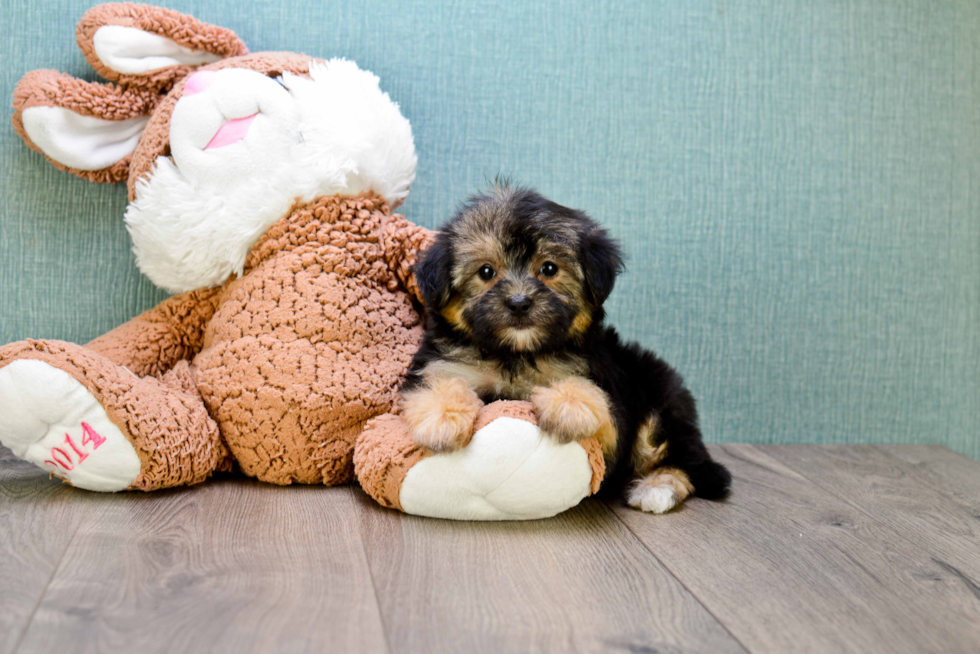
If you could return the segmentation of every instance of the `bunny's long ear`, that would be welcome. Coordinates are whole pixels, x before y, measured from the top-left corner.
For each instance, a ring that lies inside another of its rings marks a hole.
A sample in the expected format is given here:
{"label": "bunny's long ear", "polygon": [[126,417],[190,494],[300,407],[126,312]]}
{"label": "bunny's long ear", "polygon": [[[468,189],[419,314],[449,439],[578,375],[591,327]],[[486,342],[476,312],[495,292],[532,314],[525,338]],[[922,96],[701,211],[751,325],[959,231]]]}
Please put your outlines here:
{"label": "bunny's long ear", "polygon": [[102,77],[128,87],[149,89],[160,92],[168,90],[176,80],[188,75],[197,66],[213,63],[223,58],[247,54],[248,48],[232,31],[202,22],[190,16],[165,8],[133,3],[107,3],[90,8],[79,22],[76,33],[77,42],[89,63]]}
{"label": "bunny's long ear", "polygon": [[151,92],[138,89],[126,89],[110,84],[89,83],[52,70],[36,70],[22,77],[15,90],[13,124],[15,130],[31,148],[45,155],[54,166],[95,182],[118,182],[126,179],[130,159],[149,120],[149,114],[157,104],[159,96]]}

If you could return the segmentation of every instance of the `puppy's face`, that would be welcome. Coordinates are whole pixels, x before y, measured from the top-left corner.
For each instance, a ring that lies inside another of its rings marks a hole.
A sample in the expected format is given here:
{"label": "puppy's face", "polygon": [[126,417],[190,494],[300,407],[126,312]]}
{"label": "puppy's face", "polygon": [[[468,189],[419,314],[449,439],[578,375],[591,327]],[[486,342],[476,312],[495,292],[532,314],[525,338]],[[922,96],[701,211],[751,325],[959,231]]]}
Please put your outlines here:
{"label": "puppy's face", "polygon": [[491,194],[473,197],[445,227],[417,267],[416,276],[426,303],[451,330],[468,338],[485,351],[520,354],[534,354],[560,349],[566,342],[587,332],[595,313],[607,297],[622,264],[618,248],[603,229],[583,213],[556,204],[531,191],[497,187]]}

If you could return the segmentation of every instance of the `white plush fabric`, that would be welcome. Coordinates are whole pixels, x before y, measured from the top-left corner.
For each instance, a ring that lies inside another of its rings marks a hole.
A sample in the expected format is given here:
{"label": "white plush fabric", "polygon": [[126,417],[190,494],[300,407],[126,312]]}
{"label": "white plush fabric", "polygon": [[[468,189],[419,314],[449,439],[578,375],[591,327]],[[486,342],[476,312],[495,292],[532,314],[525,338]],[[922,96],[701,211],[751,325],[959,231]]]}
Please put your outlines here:
{"label": "white plush fabric", "polygon": [[[378,83],[378,78],[343,59],[312,63],[309,78],[286,73],[280,82],[246,69],[221,69],[205,90],[182,98],[175,107],[170,130],[172,158],[160,157],[150,175],[136,183],[136,198],[125,214],[140,269],[158,286],[175,293],[224,283],[229,276],[242,273],[247,254],[256,241],[298,201],[307,202],[324,195],[355,194],[372,189],[395,207],[405,199],[415,174],[416,157],[410,125]],[[224,122],[256,114],[244,140],[218,149],[204,149]]]}
{"label": "white plush fabric", "polygon": [[36,106],[24,110],[22,117],[25,130],[30,140],[52,159],[66,166],[85,171],[100,170],[111,166],[134,151],[149,120],[149,116],[113,121],[79,115],[63,107]]}
{"label": "white plush fabric", "polygon": [[466,520],[518,520],[550,517],[575,506],[589,494],[592,472],[587,453],[578,443],[559,444],[530,422],[502,416],[477,432],[466,447],[453,453],[433,455],[418,462],[407,472],[400,491],[400,504],[406,513],[433,517]]}
{"label": "white plush fabric", "polygon": [[190,49],[179,45],[170,39],[132,27],[116,25],[108,25],[99,28],[93,36],[93,47],[98,58],[110,69],[123,74],[142,74],[174,65],[185,65],[196,66],[215,62],[221,59],[219,55]]}
{"label": "white plush fabric", "polygon": [[[132,444],[109,419],[101,405],[86,388],[66,372],[38,360],[17,360],[0,369],[0,441],[17,456],[67,480],[76,487],[101,492],[115,492],[128,488],[141,472],[140,460]],[[105,441],[95,444],[86,434],[82,422],[88,426]],[[50,463],[53,459],[69,464],[70,470]]]}

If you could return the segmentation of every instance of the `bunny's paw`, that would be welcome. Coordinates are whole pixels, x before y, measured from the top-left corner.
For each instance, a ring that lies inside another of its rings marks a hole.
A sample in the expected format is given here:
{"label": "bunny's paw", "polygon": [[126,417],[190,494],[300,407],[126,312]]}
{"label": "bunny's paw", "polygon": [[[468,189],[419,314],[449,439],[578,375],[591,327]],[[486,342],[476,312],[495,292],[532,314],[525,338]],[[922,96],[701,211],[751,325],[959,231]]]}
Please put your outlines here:
{"label": "bunny's paw", "polygon": [[32,463],[80,488],[96,491],[111,492],[126,490],[140,474],[141,463],[134,447],[122,432],[109,418],[99,400],[71,375],[42,361],[20,358],[0,369],[0,441],[18,457]]}

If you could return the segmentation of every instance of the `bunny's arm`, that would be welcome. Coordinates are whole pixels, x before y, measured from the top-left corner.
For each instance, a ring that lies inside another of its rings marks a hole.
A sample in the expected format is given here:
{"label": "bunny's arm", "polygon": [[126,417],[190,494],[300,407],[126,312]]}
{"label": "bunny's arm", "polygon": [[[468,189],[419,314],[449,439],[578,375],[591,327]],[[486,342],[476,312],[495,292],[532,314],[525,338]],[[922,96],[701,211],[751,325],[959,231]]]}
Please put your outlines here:
{"label": "bunny's arm", "polygon": [[420,302],[423,301],[415,279],[414,268],[420,253],[426,249],[434,240],[436,232],[414,224],[400,215],[394,214],[383,224],[382,231],[387,263],[397,279],[397,283],[407,290],[412,297]]}
{"label": "bunny's arm", "polygon": [[190,359],[201,350],[205,328],[217,308],[219,288],[198,290],[174,296],[84,346],[106,357],[118,365],[124,366],[139,377],[159,376],[171,369],[178,361]]}

